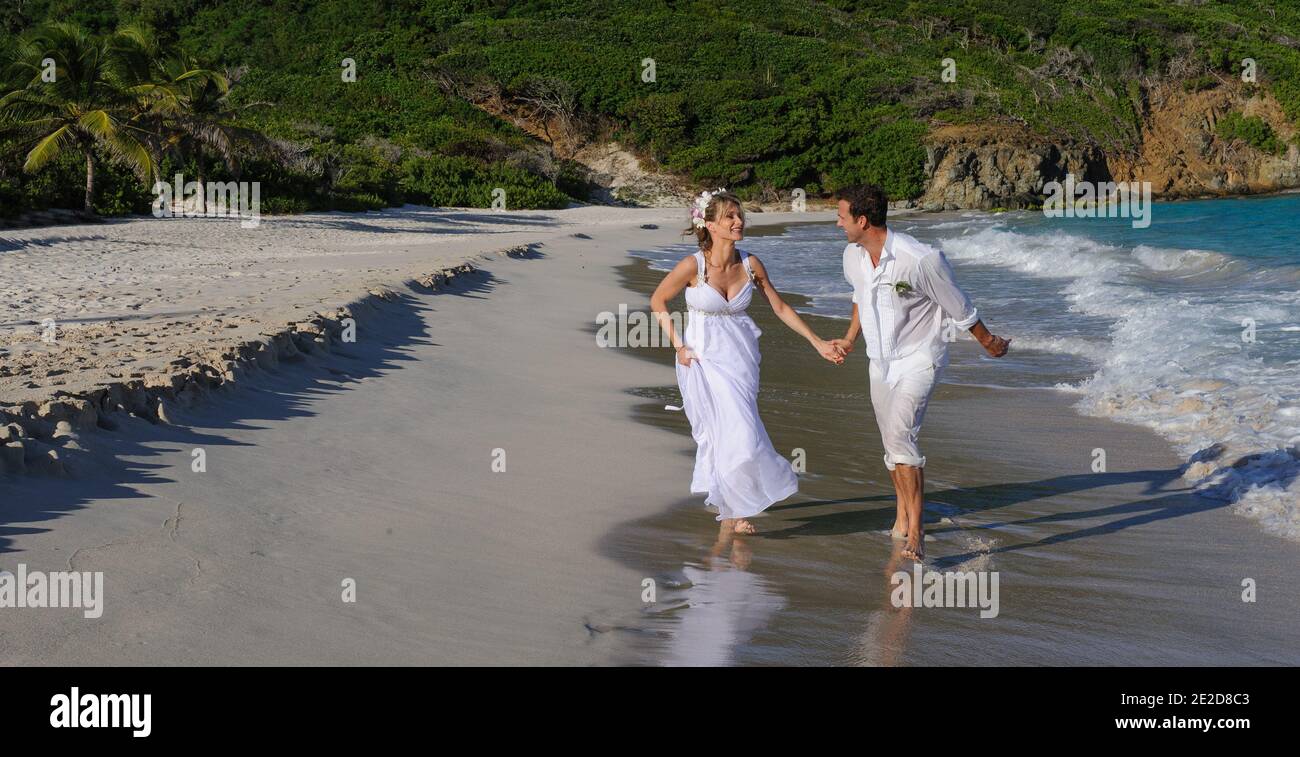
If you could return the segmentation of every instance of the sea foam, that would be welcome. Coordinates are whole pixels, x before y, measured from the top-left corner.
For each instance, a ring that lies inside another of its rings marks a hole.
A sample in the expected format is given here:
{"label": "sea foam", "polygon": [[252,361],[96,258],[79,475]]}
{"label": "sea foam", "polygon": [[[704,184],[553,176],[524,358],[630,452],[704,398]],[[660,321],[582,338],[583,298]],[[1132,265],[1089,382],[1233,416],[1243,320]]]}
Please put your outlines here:
{"label": "sea foam", "polygon": [[941,240],[946,254],[954,261],[999,267],[1034,277],[1059,280],[1068,312],[1110,320],[1109,344],[1098,345],[1089,340],[1035,336],[1020,342],[1023,347],[1085,355],[1099,364],[1096,373],[1078,386],[1080,411],[1144,425],[1166,437],[1186,460],[1184,476],[1200,493],[1235,503],[1236,511],[1259,520],[1271,532],[1300,542],[1300,384],[1295,367],[1300,345],[1290,334],[1297,319],[1296,292],[1284,288],[1293,271],[1281,276],[1213,251],[1109,245],[1067,233],[1030,235],[995,227]]}

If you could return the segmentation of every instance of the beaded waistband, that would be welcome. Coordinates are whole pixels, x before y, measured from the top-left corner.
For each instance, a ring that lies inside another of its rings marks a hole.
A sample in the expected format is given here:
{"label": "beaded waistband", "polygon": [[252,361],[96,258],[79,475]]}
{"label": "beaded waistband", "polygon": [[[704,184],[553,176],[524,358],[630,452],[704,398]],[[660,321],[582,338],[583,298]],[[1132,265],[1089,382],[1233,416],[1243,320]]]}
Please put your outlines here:
{"label": "beaded waistband", "polygon": [[688,312],[702,316],[712,316],[737,317],[747,315],[743,312],[731,311],[709,311],[693,308],[688,308]]}

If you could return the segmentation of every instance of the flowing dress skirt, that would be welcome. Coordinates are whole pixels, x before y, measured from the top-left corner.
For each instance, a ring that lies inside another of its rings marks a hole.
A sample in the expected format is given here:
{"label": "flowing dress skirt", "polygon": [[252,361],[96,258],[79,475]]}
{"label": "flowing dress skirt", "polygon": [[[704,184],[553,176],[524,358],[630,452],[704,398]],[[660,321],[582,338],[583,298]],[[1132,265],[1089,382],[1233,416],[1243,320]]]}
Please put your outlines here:
{"label": "flowing dress skirt", "polygon": [[[760,355],[757,342],[760,330],[745,313],[703,314],[692,312],[686,331],[686,343],[700,357],[689,366],[676,365],[678,382],[697,449],[691,492],[707,494],[706,504],[718,507],[718,520],[752,516],[797,492],[798,482],[790,461],[776,452],[760,418],[757,406]],[[688,291],[688,302],[694,287]]]}

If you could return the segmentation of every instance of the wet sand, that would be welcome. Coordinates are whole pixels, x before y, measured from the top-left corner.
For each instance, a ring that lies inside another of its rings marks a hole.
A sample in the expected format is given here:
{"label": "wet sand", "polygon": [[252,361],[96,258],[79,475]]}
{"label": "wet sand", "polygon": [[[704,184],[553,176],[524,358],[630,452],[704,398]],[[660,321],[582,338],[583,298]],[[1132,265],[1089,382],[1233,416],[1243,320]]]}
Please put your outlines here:
{"label": "wet sand", "polygon": [[[634,420],[678,434],[678,454],[665,464],[665,476],[678,478],[682,494],[657,515],[627,523],[606,537],[604,551],[658,579],[657,603],[609,625],[623,628],[623,662],[683,664],[1084,665],[1254,665],[1300,663],[1294,619],[1300,609],[1300,591],[1290,579],[1300,548],[1233,514],[1227,505],[1192,494],[1180,477],[1180,462],[1162,439],[1140,428],[1076,414],[1067,395],[1047,390],[1013,390],[940,384],[927,415],[921,446],[927,457],[927,570],[997,570],[1001,581],[998,617],[981,618],[977,607],[892,607],[889,575],[912,567],[885,532],[893,522],[895,504],[867,394],[866,361],[860,346],[842,369],[828,365],[757,302],[751,309],[764,333],[760,410],[778,452],[806,451],[800,493],[756,521],[757,537],[723,537],[699,498],[686,495],[694,452],[684,417],[661,409],[678,398],[675,385],[643,385]],[[626,286],[644,298],[661,275],[639,259],[620,268]],[[978,362],[988,360],[971,340],[953,347],[952,362],[966,376],[978,375]],[[845,322],[811,316],[810,323],[822,335],[841,334]],[[627,350],[643,360],[670,365],[671,355]],[[1093,449],[1106,449],[1106,472],[1093,473]],[[1241,601],[1245,578],[1255,579],[1257,602]]]}

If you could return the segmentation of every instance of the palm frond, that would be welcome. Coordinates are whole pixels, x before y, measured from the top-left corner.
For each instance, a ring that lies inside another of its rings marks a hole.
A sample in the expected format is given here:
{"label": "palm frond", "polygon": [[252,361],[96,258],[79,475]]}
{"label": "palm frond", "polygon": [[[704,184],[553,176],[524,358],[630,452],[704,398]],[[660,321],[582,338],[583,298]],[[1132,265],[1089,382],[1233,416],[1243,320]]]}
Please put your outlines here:
{"label": "palm frond", "polygon": [[23,167],[24,171],[31,173],[35,172],[51,161],[57,158],[62,152],[75,144],[75,134],[71,124],[63,126],[41,139],[33,149],[28,153]]}

